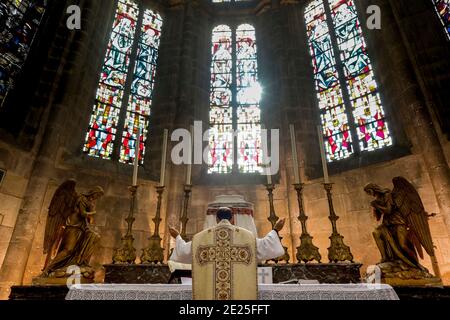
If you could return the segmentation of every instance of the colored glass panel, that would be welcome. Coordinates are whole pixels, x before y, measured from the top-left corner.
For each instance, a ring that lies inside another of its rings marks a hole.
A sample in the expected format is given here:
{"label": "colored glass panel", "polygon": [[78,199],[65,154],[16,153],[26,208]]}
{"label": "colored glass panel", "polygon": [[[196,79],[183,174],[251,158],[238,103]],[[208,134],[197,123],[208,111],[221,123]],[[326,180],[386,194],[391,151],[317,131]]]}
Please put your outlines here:
{"label": "colored glass panel", "polygon": [[130,96],[128,105],[124,130],[122,136],[122,144],[120,154],[120,162],[132,164],[136,156],[137,137],[139,129],[141,132],[139,147],[139,159],[142,164],[145,153],[145,143],[147,139],[149,119],[151,109],[156,72],[156,66],[163,22],[161,16],[157,13],[151,10],[145,10],[143,17],[143,21],[138,46],[138,50],[133,80],[131,86]]}
{"label": "colored glass panel", "polygon": [[261,173],[263,169],[261,165],[261,115],[259,105],[261,98],[262,90],[258,80],[257,48],[256,41],[256,35],[254,27],[248,24],[241,24],[236,31],[236,54],[237,102],[237,143],[238,153],[237,164],[240,173]]}
{"label": "colored glass panel", "polygon": [[329,161],[334,161],[343,159],[349,157],[353,152],[350,133],[348,116],[345,109],[342,91],[339,81],[338,71],[336,65],[336,61],[329,29],[324,5],[322,0],[316,0],[309,3],[305,11],[305,19],[307,28],[308,42],[313,60],[314,76],[317,91],[318,105],[320,110],[325,144]]}
{"label": "colored glass panel", "polygon": [[232,135],[233,126],[232,87],[233,78],[232,75],[233,56],[232,39],[232,31],[227,25],[219,25],[212,31],[212,62],[211,69],[210,118],[210,128],[209,145],[210,149],[209,158],[209,173],[217,173],[224,174],[232,172],[234,152],[233,151],[233,133]]}
{"label": "colored glass panel", "polygon": [[29,53],[34,38],[46,9],[46,0],[2,0],[0,4],[0,105],[3,103],[8,91],[14,88],[15,84]]}
{"label": "colored glass panel", "polygon": [[[233,171],[234,160],[240,173],[257,173],[262,171],[261,162],[261,114],[259,105],[262,91],[258,79],[258,73],[256,35],[254,27],[248,24],[242,24],[233,32],[227,25],[221,25],[213,29],[212,41],[211,91],[210,96],[210,140],[209,173],[227,174]],[[234,140],[233,129],[237,129],[237,147],[233,145]],[[234,39],[237,47],[233,48],[233,39]]]}
{"label": "colored glass panel", "polygon": [[139,9],[135,2],[130,0],[119,0],[118,6],[116,12],[111,35],[108,45],[107,51],[102,69],[93,112],[84,148],[84,152],[91,156],[110,160],[113,152],[113,145],[116,138],[117,129],[129,65],[131,52],[134,41]]}
{"label": "colored glass panel", "polygon": [[[140,15],[140,8],[134,0],[119,0],[101,74],[94,108],[84,148],[84,152],[91,156],[107,159],[111,159],[116,139],[121,138],[120,156],[119,161],[123,163],[132,164],[137,154],[136,150],[139,149],[140,162],[143,162],[148,131],[149,118],[151,111],[157,60],[163,21],[159,14],[151,10],[147,9]],[[119,119],[125,106],[126,103],[126,109],[124,125],[121,135],[117,135]],[[127,84],[127,78],[130,71],[131,58],[135,58],[135,64],[131,84]],[[140,129],[141,133],[141,139],[138,149],[137,136]],[[127,103],[123,99],[125,91],[129,92]],[[133,52],[137,52],[135,57],[132,57]],[[139,24],[142,30],[137,30]],[[140,24],[140,16],[142,20]]]}
{"label": "colored glass panel", "polygon": [[[314,75],[321,118],[328,159],[330,162],[345,159],[354,154],[354,149],[351,132],[352,128],[356,130],[360,151],[372,151],[392,145],[392,138],[389,131],[370,60],[355,6],[353,0],[314,0],[309,3],[305,11],[305,19],[310,49],[313,60]],[[336,39],[336,46],[333,46],[328,21],[331,18],[332,31]],[[342,69],[336,65],[335,54],[342,60]],[[341,87],[339,77],[341,73],[345,83],[345,88]],[[326,3],[330,7],[331,17],[327,15],[325,8]],[[344,98],[344,90],[348,95],[351,101],[346,102]],[[350,122],[350,118],[354,118],[354,123]]]}
{"label": "colored glass panel", "polygon": [[359,142],[359,149],[362,151],[372,151],[392,145],[392,138],[388,129],[385,118],[385,114],[378,91],[370,60],[353,0],[329,0],[332,16],[332,20],[338,44],[338,48],[343,62],[347,88],[351,101],[353,116],[357,130]]}
{"label": "colored glass panel", "polygon": [[446,31],[446,33],[450,40],[450,0],[433,0],[434,5],[437,13]]}

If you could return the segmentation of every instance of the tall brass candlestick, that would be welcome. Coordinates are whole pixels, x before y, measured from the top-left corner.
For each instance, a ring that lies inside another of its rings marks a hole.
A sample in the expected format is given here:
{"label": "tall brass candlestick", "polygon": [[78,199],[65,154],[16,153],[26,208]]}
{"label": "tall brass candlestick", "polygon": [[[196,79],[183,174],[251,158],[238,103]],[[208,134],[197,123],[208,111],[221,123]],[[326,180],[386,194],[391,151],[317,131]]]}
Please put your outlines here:
{"label": "tall brass candlestick", "polygon": [[135,144],[135,156],[133,164],[133,186],[135,186],[137,185],[138,177],[139,163],[140,157],[140,148],[141,132],[141,128],[139,127],[138,129],[137,136]]}
{"label": "tall brass candlestick", "polygon": [[336,223],[339,218],[336,214],[334,208],[332,196],[332,191],[333,183],[325,183],[324,185],[327,195],[330,213],[329,219],[330,219],[332,226],[332,235],[328,238],[330,238],[331,244],[328,250],[328,257],[330,262],[339,262],[348,261],[353,262],[354,257],[351,252],[350,247],[344,244],[344,236],[340,235],[337,229],[337,223]]}
{"label": "tall brass candlestick", "polygon": [[121,239],[122,244],[121,247],[114,250],[113,259],[113,264],[134,264],[136,259],[136,250],[134,247],[134,238],[132,234],[132,230],[133,224],[135,220],[134,215],[137,200],[136,193],[137,195],[138,186],[130,186],[129,190],[131,194],[131,198],[130,211],[128,217],[124,220],[126,220],[128,226],[126,235]]}
{"label": "tall brass candlestick", "polygon": [[299,208],[299,215],[298,219],[301,223],[302,229],[302,233],[300,239],[301,242],[299,247],[297,247],[297,255],[296,255],[298,262],[302,261],[306,263],[315,260],[320,263],[321,261],[321,256],[319,252],[319,248],[314,245],[312,241],[313,237],[308,233],[307,228],[307,224],[308,216],[305,214],[303,202],[303,194],[304,184],[298,183],[300,184],[294,184],[295,189],[297,193],[297,196]]}
{"label": "tall brass candlestick", "polygon": [[189,203],[190,197],[192,190],[192,185],[188,184],[187,183],[184,187],[184,197],[183,201],[182,214],[180,220],[182,224],[181,231],[182,229],[180,236],[186,241],[188,241],[186,233],[187,227],[187,222],[189,221],[188,214]]}
{"label": "tall brass candlestick", "polygon": [[161,216],[162,197],[164,192],[165,188],[164,186],[157,186],[156,189],[158,196],[157,202],[157,206],[155,218],[152,219],[155,224],[154,234],[149,239],[149,244],[143,251],[141,257],[141,264],[162,264],[164,260],[164,250],[161,246],[161,242],[162,240],[160,236],[159,231],[160,224],[162,220],[160,216]]}
{"label": "tall brass candlestick", "polygon": [[[275,190],[275,186],[272,184],[267,184],[266,187],[268,194],[270,210],[270,214],[268,220],[271,224],[272,225],[272,229],[274,228],[279,219],[275,212],[274,203],[273,191]],[[279,257],[270,261],[277,263],[281,261],[284,261],[289,264],[290,256],[288,253],[287,249],[288,248],[283,246],[285,253],[282,257]],[[280,241],[283,239],[280,235]]]}

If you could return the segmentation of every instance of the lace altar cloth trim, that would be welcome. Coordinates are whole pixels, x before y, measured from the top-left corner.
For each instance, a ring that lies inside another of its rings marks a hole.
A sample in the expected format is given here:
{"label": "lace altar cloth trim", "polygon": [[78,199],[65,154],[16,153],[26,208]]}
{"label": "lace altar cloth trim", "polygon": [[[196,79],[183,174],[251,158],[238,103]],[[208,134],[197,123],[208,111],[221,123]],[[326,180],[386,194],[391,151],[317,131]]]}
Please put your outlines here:
{"label": "lace altar cloth trim", "polygon": [[[350,284],[346,285],[332,284],[315,285],[281,284],[275,284],[271,285],[259,285],[259,300],[400,300],[391,286],[383,284]],[[129,285],[100,284],[96,285],[76,285],[72,286],[65,300],[192,300],[192,285],[155,285],[151,284],[147,285]]]}

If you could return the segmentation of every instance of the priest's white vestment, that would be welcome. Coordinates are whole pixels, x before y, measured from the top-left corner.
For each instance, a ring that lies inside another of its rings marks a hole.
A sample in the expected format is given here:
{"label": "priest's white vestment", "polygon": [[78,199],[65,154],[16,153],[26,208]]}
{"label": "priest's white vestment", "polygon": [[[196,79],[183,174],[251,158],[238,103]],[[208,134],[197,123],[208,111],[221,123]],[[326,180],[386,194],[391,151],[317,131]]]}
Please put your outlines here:
{"label": "priest's white vestment", "polygon": [[[257,254],[257,258],[258,262],[262,262],[268,260],[274,259],[284,255],[285,252],[278,235],[276,231],[272,230],[267,236],[261,239],[256,239]],[[192,242],[185,242],[179,235],[176,240],[175,247],[170,259],[172,261],[183,264],[192,264]]]}

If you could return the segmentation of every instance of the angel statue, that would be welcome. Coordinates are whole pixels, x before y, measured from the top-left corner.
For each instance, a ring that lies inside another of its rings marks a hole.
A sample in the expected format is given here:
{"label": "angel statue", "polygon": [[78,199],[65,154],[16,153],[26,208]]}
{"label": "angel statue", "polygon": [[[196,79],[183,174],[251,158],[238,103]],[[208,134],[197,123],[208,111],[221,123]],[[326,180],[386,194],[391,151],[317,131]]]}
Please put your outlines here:
{"label": "angel statue", "polygon": [[[429,283],[440,282],[440,274],[437,262],[428,220],[432,215],[428,214],[425,210],[420,197],[414,186],[403,177],[397,177],[393,179],[394,190],[386,189],[372,183],[367,185],[364,189],[367,194],[375,198],[371,203],[375,218],[382,223],[372,232],[376,243],[381,254],[382,260],[378,265],[386,282],[396,285],[406,284],[419,281]],[[424,259],[423,248],[431,258],[436,277],[432,276],[425,267],[420,264],[419,258]]]}
{"label": "angel statue", "polygon": [[69,266],[78,266],[84,278],[93,280],[95,272],[89,265],[90,259],[96,246],[100,239],[99,235],[94,229],[94,217],[96,213],[96,201],[104,195],[103,189],[97,186],[90,191],[80,194],[76,192],[76,180],[68,180],[61,185],[54,194],[49,207],[44,240],[44,252],[47,256],[43,272],[40,278],[63,278],[67,277],[66,271]]}

